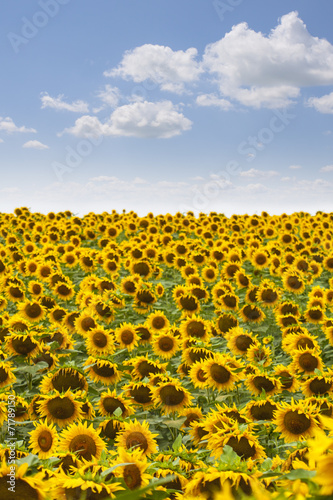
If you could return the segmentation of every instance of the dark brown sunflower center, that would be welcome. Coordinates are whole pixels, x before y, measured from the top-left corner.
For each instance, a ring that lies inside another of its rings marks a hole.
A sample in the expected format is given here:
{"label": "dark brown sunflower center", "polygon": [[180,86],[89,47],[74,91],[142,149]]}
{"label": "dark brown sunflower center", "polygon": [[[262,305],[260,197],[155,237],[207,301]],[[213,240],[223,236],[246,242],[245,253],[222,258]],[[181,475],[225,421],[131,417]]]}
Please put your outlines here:
{"label": "dark brown sunflower center", "polygon": [[81,328],[86,332],[96,327],[96,324],[93,318],[89,317],[85,317],[87,318],[83,318],[81,322]]}
{"label": "dark brown sunflower center", "polygon": [[256,256],[255,260],[258,265],[262,265],[266,263],[267,259],[265,255],[261,254],[260,254]]}
{"label": "dark brown sunflower center", "polygon": [[99,315],[103,317],[110,317],[112,314],[112,309],[108,306],[107,306],[102,303],[97,303],[95,307],[96,310]]}
{"label": "dark brown sunflower center", "polygon": [[126,448],[129,449],[134,447],[136,448],[140,448],[144,453],[148,448],[148,442],[144,434],[138,431],[134,431],[129,434],[126,439]]}
{"label": "dark brown sunflower center", "polygon": [[274,303],[277,300],[278,296],[278,295],[274,290],[270,289],[266,289],[262,292],[261,297],[262,301],[268,304],[270,303]]}
{"label": "dark brown sunflower center", "polygon": [[52,446],[53,440],[52,435],[49,431],[45,430],[44,430],[39,434],[38,439],[38,444],[40,448],[43,452],[45,452],[49,451]]}
{"label": "dark brown sunflower center", "polygon": [[199,369],[196,373],[196,377],[200,382],[204,382],[208,379],[207,378],[204,371],[201,369]]}
{"label": "dark brown sunflower center", "polygon": [[315,378],[309,383],[309,388],[313,394],[324,394],[328,392],[332,386],[332,382],[326,381],[322,378]]}
{"label": "dark brown sunflower center", "polygon": [[164,352],[167,352],[173,349],[174,345],[174,342],[172,338],[166,336],[159,339],[158,344],[160,350]]}
{"label": "dark brown sunflower center", "polygon": [[139,302],[142,302],[148,304],[154,302],[154,297],[152,293],[146,290],[142,290],[137,293],[137,298]]}
{"label": "dark brown sunflower center", "polygon": [[39,304],[35,303],[31,305],[29,303],[25,308],[25,312],[28,317],[33,319],[37,318],[41,315],[42,311],[42,309]]}
{"label": "dark brown sunflower center", "polygon": [[154,374],[161,373],[162,370],[157,366],[153,364],[148,361],[143,361],[138,365],[137,369],[141,376],[144,377],[149,375],[150,374]]}
{"label": "dark brown sunflower center", "polygon": [[97,332],[93,334],[92,340],[96,347],[102,348],[106,346],[107,344],[107,336],[102,332]]}
{"label": "dark brown sunflower center", "polygon": [[130,390],[130,394],[133,399],[138,403],[143,404],[150,403],[152,400],[152,394],[150,388],[145,386],[139,386],[141,387],[137,387]]}
{"label": "dark brown sunflower center", "polygon": [[83,376],[76,372],[66,372],[65,370],[61,370],[56,374],[55,374],[51,380],[54,389],[58,390],[60,392],[65,392],[69,389],[73,390],[80,389],[85,389],[85,380]]}
{"label": "dark brown sunflower center", "polygon": [[15,481],[15,491],[9,491],[8,489],[10,485],[7,481],[10,477],[4,476],[0,478],[0,498],[4,500],[21,500],[25,498],[31,500],[39,500],[40,496],[37,490],[28,484],[24,479],[16,478]]}
{"label": "dark brown sunflower center", "polygon": [[121,339],[124,345],[129,345],[133,342],[134,338],[134,333],[130,330],[123,330],[121,333]]}
{"label": "dark brown sunflower center", "polygon": [[192,337],[200,338],[204,336],[206,332],[205,331],[205,327],[203,323],[199,321],[191,321],[187,326],[186,328],[187,334],[191,336]]}
{"label": "dark brown sunflower center", "polygon": [[65,284],[61,284],[63,285],[58,286],[57,290],[59,294],[63,296],[67,296],[71,293],[71,289],[67,286]]}
{"label": "dark brown sunflower center", "polygon": [[8,379],[9,375],[8,371],[5,368],[1,367],[0,368],[0,383],[2,383],[6,381]]}
{"label": "dark brown sunflower center", "polygon": [[152,324],[153,328],[157,329],[161,329],[165,327],[166,323],[165,319],[163,317],[159,316],[158,316],[154,318],[153,319]]}
{"label": "dark brown sunflower center", "polygon": [[329,258],[328,260],[327,258],[326,264],[329,269],[333,269],[333,258]]}
{"label": "dark brown sunflower center", "polygon": [[136,288],[134,282],[130,281],[126,281],[123,286],[126,291],[126,292],[130,293],[134,293]]}
{"label": "dark brown sunflower center", "polygon": [[214,381],[221,384],[226,383],[228,382],[231,376],[231,373],[224,367],[216,363],[214,363],[210,368],[210,374]]}
{"label": "dark brown sunflower center", "polygon": [[277,406],[273,404],[268,401],[266,401],[263,405],[259,406],[259,405],[254,406],[250,409],[252,417],[256,420],[272,420],[273,416],[273,412],[277,409]]}
{"label": "dark brown sunflower center", "polygon": [[97,451],[96,444],[94,440],[91,436],[84,434],[79,434],[73,438],[70,443],[69,448],[71,452],[78,453],[79,456],[87,460],[91,460],[92,456],[95,456]]}
{"label": "dark brown sunflower center", "polygon": [[123,472],[123,477],[125,482],[129,489],[133,490],[134,489],[138,488],[141,484],[142,480],[140,470],[136,464],[125,465]]}
{"label": "dark brown sunflower center", "polygon": [[150,268],[148,264],[144,262],[140,262],[133,265],[133,272],[142,276],[146,276],[149,274],[150,270]]}
{"label": "dark brown sunflower center", "polygon": [[241,351],[246,352],[250,346],[254,344],[254,343],[253,339],[249,336],[244,334],[239,334],[241,335],[238,335],[235,341],[236,347]]}
{"label": "dark brown sunflower center", "polygon": [[245,459],[247,459],[254,456],[256,452],[255,446],[250,444],[247,438],[243,436],[239,439],[234,436],[231,436],[227,442],[226,444],[227,444],[233,448],[233,449],[237,454],[239,456]]}
{"label": "dark brown sunflower center", "polygon": [[14,338],[11,343],[12,346],[15,351],[19,354],[26,355],[33,351],[37,346],[37,344],[32,341],[29,337],[25,338]]}
{"label": "dark brown sunflower center", "polygon": [[116,409],[120,408],[123,414],[126,410],[126,409],[123,403],[117,399],[112,397],[107,397],[103,399],[103,403],[102,403],[105,410],[107,412],[111,415],[113,414]]}
{"label": "dark brown sunflower center", "polygon": [[114,376],[115,374],[115,372],[114,367],[108,365],[104,365],[98,366],[98,364],[96,364],[92,366],[92,370],[99,376],[107,378],[110,378]]}
{"label": "dark brown sunflower center", "polygon": [[284,425],[287,431],[292,434],[299,435],[305,432],[310,428],[311,424],[311,420],[303,414],[296,411],[288,411],[284,417]]}
{"label": "dark brown sunflower center", "polygon": [[184,296],[179,299],[181,307],[186,310],[189,311],[195,311],[198,307],[196,300],[194,297]]}
{"label": "dark brown sunflower center", "polygon": [[275,387],[275,386],[272,381],[265,377],[266,376],[259,376],[261,375],[254,377],[253,382],[254,386],[259,390],[261,391],[263,388],[265,391],[266,392],[271,392]]}
{"label": "dark brown sunflower center", "polygon": [[296,345],[297,349],[301,348],[303,349],[310,348],[310,349],[315,347],[313,346],[315,346],[312,340],[308,338],[300,338],[302,339],[298,340]]}
{"label": "dark brown sunflower center", "polygon": [[299,358],[299,364],[301,368],[305,371],[313,371],[317,368],[319,363],[317,358],[311,354],[309,353],[303,353]]}
{"label": "dark brown sunflower center", "polygon": [[55,397],[47,402],[47,407],[48,411],[52,417],[56,418],[61,420],[70,418],[74,415],[75,411],[75,406],[72,400],[66,397],[63,398],[59,397]]}
{"label": "dark brown sunflower center", "polygon": [[255,320],[259,318],[260,318],[261,314],[260,310],[257,307],[248,305],[243,308],[243,312],[247,319],[251,320]]}
{"label": "dark brown sunflower center", "polygon": [[278,376],[280,379],[282,384],[282,388],[284,389],[288,389],[292,386],[293,382],[293,378],[291,374],[287,371],[281,371]]}
{"label": "dark brown sunflower center", "polygon": [[222,296],[222,300],[226,306],[232,308],[236,307],[237,303],[236,297],[234,295],[228,294],[226,294]]}
{"label": "dark brown sunflower center", "polygon": [[160,393],[160,397],[163,404],[170,406],[176,406],[182,403],[185,398],[185,394],[182,390],[177,388],[171,384],[169,384],[161,388]]}
{"label": "dark brown sunflower center", "polygon": [[319,320],[323,317],[323,313],[322,310],[318,309],[310,309],[308,312],[310,318],[314,320]]}
{"label": "dark brown sunflower center", "polygon": [[295,276],[290,276],[289,278],[288,276],[287,282],[288,286],[292,289],[297,290],[301,288],[302,286],[302,282]]}
{"label": "dark brown sunflower center", "polygon": [[236,327],[238,323],[237,320],[237,319],[230,315],[222,315],[218,320],[217,326],[221,332],[221,333],[225,333],[229,331],[231,328]]}
{"label": "dark brown sunflower center", "polygon": [[12,297],[18,299],[22,298],[24,295],[23,291],[18,287],[13,287],[12,285],[9,289],[9,292]]}
{"label": "dark brown sunflower center", "polygon": [[105,436],[110,439],[115,439],[120,430],[120,426],[119,422],[112,420],[110,420],[106,425],[102,431],[102,434]]}

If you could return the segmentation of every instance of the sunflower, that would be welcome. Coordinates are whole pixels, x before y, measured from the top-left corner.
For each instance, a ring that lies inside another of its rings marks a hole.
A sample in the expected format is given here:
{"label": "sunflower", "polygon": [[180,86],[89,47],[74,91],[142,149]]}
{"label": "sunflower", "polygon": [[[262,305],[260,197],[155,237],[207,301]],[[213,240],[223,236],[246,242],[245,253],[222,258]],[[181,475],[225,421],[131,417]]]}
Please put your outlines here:
{"label": "sunflower", "polygon": [[203,415],[202,411],[200,407],[196,406],[197,407],[191,407],[182,409],[179,413],[180,417],[186,417],[185,421],[184,422],[180,428],[184,428],[189,427],[192,422],[199,422],[203,419]]}
{"label": "sunflower", "polygon": [[130,397],[135,405],[143,406],[145,408],[149,407],[153,405],[153,395],[150,383],[140,382],[131,382],[126,385],[121,389]]}
{"label": "sunflower", "polygon": [[100,326],[88,331],[85,340],[88,355],[96,356],[111,355],[115,350],[113,331],[108,331]]}
{"label": "sunflower", "polygon": [[220,334],[225,337],[227,333],[233,328],[237,327],[238,325],[238,319],[230,313],[221,313],[223,314],[219,315],[215,323],[214,323],[218,334]]}
{"label": "sunflower", "polygon": [[148,353],[144,356],[139,356],[131,359],[129,362],[133,367],[133,377],[136,379],[141,380],[146,377],[150,377],[157,374],[164,374],[166,365],[162,364],[159,362],[148,359]]}
{"label": "sunflower", "polygon": [[217,270],[215,267],[211,266],[205,266],[201,271],[201,275],[205,282],[212,283],[216,281],[218,276]]}
{"label": "sunflower", "polygon": [[140,313],[145,313],[151,309],[152,309],[153,305],[157,300],[156,296],[150,285],[149,286],[147,282],[136,290],[134,298],[135,302],[135,306],[133,306],[136,311]]}
{"label": "sunflower", "polygon": [[299,350],[295,350],[292,354],[293,360],[290,367],[293,372],[297,374],[304,372],[306,375],[314,373],[317,368],[321,372],[323,369],[323,363],[317,349],[301,349]]}
{"label": "sunflower", "polygon": [[211,335],[211,327],[210,323],[199,316],[194,315],[189,318],[184,320],[180,323],[180,327],[179,329],[181,334],[184,339],[190,338],[195,339],[206,342],[210,339]]}
{"label": "sunflower", "polygon": [[207,376],[203,368],[203,363],[200,361],[193,363],[190,368],[189,373],[188,375],[192,382],[195,388],[204,389],[207,387]]}
{"label": "sunflower", "polygon": [[290,370],[288,366],[285,366],[281,364],[275,366],[274,372],[274,376],[278,378],[280,381],[282,390],[285,390],[290,392],[294,392],[298,389],[299,385],[299,383],[295,375],[293,374],[291,368]]}
{"label": "sunflower", "polygon": [[137,288],[137,278],[128,277],[124,277],[121,282],[120,285],[121,292],[128,295],[134,296],[136,292]]}
{"label": "sunflower", "polygon": [[16,393],[15,400],[15,416],[13,417],[16,422],[24,422],[28,420],[29,418],[29,405],[27,401],[26,401],[24,397],[18,396]]}
{"label": "sunflower", "polygon": [[74,323],[76,328],[77,332],[84,336],[91,330],[92,330],[98,327],[94,313],[91,311],[87,311],[82,313],[76,318]]}
{"label": "sunflower", "polygon": [[270,348],[266,346],[257,344],[254,344],[249,347],[246,352],[246,356],[247,360],[251,363],[251,362],[255,364],[260,364],[260,366],[266,367],[271,366],[272,362],[272,353]]}
{"label": "sunflower", "polygon": [[156,407],[162,407],[162,413],[167,414],[172,413],[190,405],[191,404],[192,396],[188,390],[184,388],[180,382],[176,379],[171,379],[164,382],[162,382],[152,389],[154,403]]}
{"label": "sunflower", "polygon": [[0,495],[3,500],[20,500],[26,498],[30,500],[44,500],[46,496],[44,485],[42,481],[42,473],[38,473],[33,475],[26,475],[29,466],[27,462],[21,465],[14,467],[3,462],[3,463],[0,469]]}
{"label": "sunflower", "polygon": [[30,437],[29,443],[32,454],[38,454],[39,458],[46,459],[50,457],[55,455],[57,449],[58,439],[58,435],[54,425],[52,424],[47,424],[46,419],[45,422],[34,423],[35,429],[29,433]]}
{"label": "sunflower", "polygon": [[112,391],[111,392],[109,388],[107,391],[101,393],[100,401],[99,399],[98,403],[99,413],[105,417],[112,417],[115,411],[119,409],[121,411],[121,415],[124,419],[135,412],[131,406],[131,401],[118,394],[116,390]]}
{"label": "sunflower", "polygon": [[124,428],[119,433],[115,440],[115,443],[118,449],[123,447],[125,450],[129,450],[133,448],[139,450],[146,456],[148,456],[156,452],[157,448],[156,442],[154,438],[158,435],[154,434],[149,431],[149,427],[147,422],[140,423],[135,419],[134,421],[124,422]]}
{"label": "sunflower", "polygon": [[170,323],[168,319],[163,312],[159,311],[155,311],[154,313],[150,314],[145,323],[145,326],[149,329],[155,333],[166,332],[170,327]]}
{"label": "sunflower", "polygon": [[113,461],[114,466],[118,466],[115,470],[115,477],[122,478],[126,486],[129,490],[133,490],[147,486],[152,476],[145,472],[148,466],[147,458],[140,449],[133,448],[130,452],[123,448],[118,448],[118,458],[114,463]]}
{"label": "sunflower", "polygon": [[299,271],[291,267],[288,271],[283,274],[282,279],[285,289],[296,294],[302,294],[305,289],[305,285],[303,277],[301,276]]}
{"label": "sunflower", "polygon": [[42,380],[40,387],[40,391],[45,394],[52,390],[56,390],[60,392],[64,392],[70,389],[71,391],[80,390],[88,390],[88,384],[84,376],[80,371],[76,369],[71,367],[57,369],[55,373],[46,375]]}
{"label": "sunflower", "polygon": [[135,326],[135,330],[137,333],[139,337],[139,343],[142,344],[148,344],[151,342],[153,335],[152,331],[143,324],[139,324]]}
{"label": "sunflower", "polygon": [[233,389],[234,385],[240,378],[238,374],[233,371],[232,366],[233,359],[231,356],[218,353],[215,353],[213,358],[207,360],[202,363],[202,368],[207,380],[206,384],[210,387],[215,388],[219,390],[229,391]]}
{"label": "sunflower", "polygon": [[155,335],[152,342],[152,349],[155,354],[160,357],[164,359],[171,359],[179,349],[179,339],[177,338],[171,333],[165,332],[167,333],[160,333]]}
{"label": "sunflower", "polygon": [[304,317],[308,323],[317,324],[324,322],[326,318],[325,319],[325,314],[324,310],[320,307],[316,306],[312,306],[312,307],[306,309],[304,313]]}
{"label": "sunflower", "polygon": [[29,302],[23,302],[18,306],[18,310],[21,316],[25,319],[31,322],[37,322],[42,320],[45,314],[45,311],[41,305],[37,302],[31,302],[27,301]]}
{"label": "sunflower", "polygon": [[235,275],[236,285],[237,283],[238,288],[242,289],[243,288],[249,288],[251,285],[251,281],[250,277],[240,270],[241,271],[237,271]]}
{"label": "sunflower", "polygon": [[305,397],[320,396],[324,396],[325,394],[329,395],[332,393],[333,385],[333,381],[332,374],[323,374],[323,376],[313,375],[309,375],[305,381],[301,383],[303,393]]}
{"label": "sunflower", "polygon": [[237,326],[230,329],[227,336],[228,342],[228,347],[234,355],[245,355],[248,349],[252,346],[258,346],[258,342],[256,337],[252,333],[247,331],[242,328]]}
{"label": "sunflower", "polygon": [[106,385],[114,384],[121,380],[121,374],[117,368],[117,364],[113,363],[107,359],[101,358],[97,358],[89,356],[84,364],[87,368],[89,377],[96,383],[100,382]]}
{"label": "sunflower", "polygon": [[287,444],[298,440],[305,440],[313,436],[319,426],[316,418],[318,415],[318,410],[312,405],[307,404],[303,401],[295,402],[292,398],[291,403],[283,402],[278,403],[278,408],[275,412],[273,422],[276,426],[276,430],[281,433],[281,435]]}
{"label": "sunflower", "polygon": [[322,263],[325,269],[330,272],[333,272],[333,254],[329,254],[323,261],[323,263]]}
{"label": "sunflower", "polygon": [[16,382],[16,376],[14,375],[11,362],[1,361],[0,362],[0,388],[8,386]]}
{"label": "sunflower", "polygon": [[242,308],[239,312],[239,313],[242,318],[244,322],[259,323],[261,323],[265,318],[266,317],[264,313],[258,306],[250,304],[245,304]]}
{"label": "sunflower", "polygon": [[268,251],[259,249],[255,251],[254,252],[251,257],[251,261],[254,268],[260,270],[268,267],[269,263],[269,260]]}
{"label": "sunflower", "polygon": [[111,417],[113,418],[105,420],[100,424],[99,428],[101,429],[101,436],[110,440],[115,440],[119,433],[123,430],[124,430],[124,423],[123,419],[119,420],[115,417]]}
{"label": "sunflower", "polygon": [[261,420],[266,420],[270,421],[274,418],[274,413],[277,409],[277,404],[269,397],[267,397],[263,400],[252,400],[248,402],[245,408],[247,417],[252,421]]}
{"label": "sunflower", "polygon": [[66,301],[70,301],[73,297],[75,293],[74,289],[74,285],[68,280],[65,281],[67,282],[59,282],[53,287],[53,291],[56,296],[60,299]]}
{"label": "sunflower", "polygon": [[6,338],[5,343],[5,349],[7,353],[14,356],[19,355],[29,358],[33,357],[40,351],[41,345],[36,339],[35,335],[31,332],[13,333]]}
{"label": "sunflower", "polygon": [[119,342],[121,348],[125,348],[129,351],[132,351],[138,344],[139,336],[135,329],[135,326],[130,323],[123,323],[118,327],[114,331],[116,341]]}
{"label": "sunflower", "polygon": [[255,370],[253,374],[248,375],[246,381],[245,379],[245,384],[248,389],[252,394],[259,397],[264,389],[265,393],[271,395],[281,391],[281,382],[276,378],[260,372],[259,370]]}
{"label": "sunflower", "polygon": [[57,423],[59,427],[63,427],[74,422],[74,421],[82,419],[83,415],[81,407],[82,405],[76,399],[72,392],[68,389],[64,394],[54,390],[54,394],[45,397],[37,403],[41,417],[46,417],[48,422]]}
{"label": "sunflower", "polygon": [[300,333],[292,333],[286,334],[282,340],[282,349],[286,352],[291,355],[294,350],[311,349],[319,349],[319,345],[316,338],[318,338],[308,333],[306,329],[301,329]]}
{"label": "sunflower", "polygon": [[259,287],[257,293],[257,301],[260,302],[263,307],[274,307],[278,302],[280,298],[281,293],[280,292],[274,284],[268,281],[263,281]]}
{"label": "sunflower", "polygon": [[213,456],[218,457],[223,453],[223,449],[225,445],[229,445],[239,457],[244,460],[250,459],[254,460],[266,458],[266,454],[263,447],[259,443],[257,438],[247,430],[241,431],[236,428],[231,434],[222,428],[217,430],[210,438],[208,441],[207,448],[211,450]]}
{"label": "sunflower", "polygon": [[194,314],[200,311],[200,305],[199,300],[188,291],[185,292],[185,293],[177,298],[176,301],[177,306],[182,312],[183,317],[195,315]]}
{"label": "sunflower", "polygon": [[59,450],[68,451],[76,453],[78,458],[87,460],[91,460],[93,456],[94,458],[99,459],[103,450],[105,449],[105,443],[99,436],[99,431],[95,430],[92,425],[88,426],[88,423],[86,422],[76,424],[75,422],[62,431],[60,437]]}

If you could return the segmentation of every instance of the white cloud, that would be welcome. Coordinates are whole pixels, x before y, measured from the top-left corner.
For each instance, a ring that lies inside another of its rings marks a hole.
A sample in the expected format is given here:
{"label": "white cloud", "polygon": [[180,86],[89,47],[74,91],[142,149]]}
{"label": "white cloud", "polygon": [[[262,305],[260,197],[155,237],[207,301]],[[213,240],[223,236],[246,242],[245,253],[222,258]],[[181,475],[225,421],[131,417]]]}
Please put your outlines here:
{"label": "white cloud", "polygon": [[104,72],[104,76],[113,77],[119,76],[126,80],[130,79],[138,83],[146,80],[150,80],[161,86],[162,90],[179,93],[184,90],[184,84],[190,82],[196,81],[202,71],[199,63],[194,60],[197,55],[197,48],[190,48],[185,51],[181,50],[173,51],[170,47],[150,44],[145,44],[134,49],[126,51],[120,64],[115,68]]}
{"label": "white cloud", "polygon": [[325,166],[320,169],[320,172],[332,172],[333,170],[333,165],[327,165]]}
{"label": "white cloud", "polygon": [[22,148],[27,148],[36,149],[40,150],[49,149],[49,146],[46,145],[37,140],[30,140],[23,144]]}
{"label": "white cloud", "polygon": [[4,141],[1,137],[0,139],[0,143],[3,143]]}
{"label": "white cloud", "polygon": [[303,167],[300,165],[291,165],[290,164],[289,169],[296,170],[300,169]]}
{"label": "white cloud", "polygon": [[291,177],[287,176],[283,177],[281,177],[281,181],[284,182],[290,181],[291,179]]}
{"label": "white cloud", "polygon": [[206,70],[216,76],[222,96],[236,99],[242,104],[256,108],[264,107],[273,108],[280,108],[290,105],[299,94],[301,86],[328,85],[333,83],[333,47],[327,40],[312,36],[308,31],[305,24],[298,16],[298,12],[291,12],[281,17],[279,24],[267,35],[250,29],[246,23],[241,23],[235,26],[220,40],[210,44],[206,47],[203,59],[203,64]]}
{"label": "white cloud", "polygon": [[109,119],[105,124],[101,123],[98,118],[87,115],[80,117],[75,123],[73,127],[65,129],[62,133],[69,133],[79,137],[97,137],[102,135],[109,136],[128,136],[144,138],[170,138],[179,134],[191,128],[192,122],[182,114],[174,104],[170,101],[161,101],[156,103],[145,101],[121,106],[114,110]]}
{"label": "white cloud", "polygon": [[263,171],[252,168],[252,169],[245,171],[240,172],[240,176],[242,177],[249,178],[270,178],[278,175],[278,172],[273,170]]}
{"label": "white cloud", "polygon": [[325,114],[333,114],[333,91],[332,93],[325,95],[321,97],[312,97],[308,99],[307,104],[309,107],[313,107],[319,112]]}
{"label": "white cloud", "polygon": [[196,103],[200,106],[214,106],[226,111],[232,108],[233,108],[233,106],[231,102],[226,99],[221,98],[219,97],[215,94],[201,94],[203,95],[199,95],[196,99]]}
{"label": "white cloud", "polygon": [[[101,99],[104,104],[105,105],[109,107],[114,108],[117,106],[121,96],[119,88],[115,87],[110,86],[112,85],[106,84],[103,90],[101,90],[97,93],[97,97]],[[106,106],[102,106],[104,107],[97,109],[96,112],[102,109]]]}
{"label": "white cloud", "polygon": [[51,97],[47,92],[41,93],[42,109],[49,107],[53,109],[60,110],[64,110],[79,113],[85,113],[89,112],[89,107],[87,103],[81,100],[73,101],[72,103],[68,103],[63,100],[64,95],[59,95],[56,97]]}
{"label": "white cloud", "polygon": [[34,133],[38,132],[36,130],[32,128],[28,128],[24,126],[19,127],[15,125],[15,124],[12,119],[13,118],[8,117],[4,118],[0,117],[0,130],[6,131],[8,133],[18,132],[25,133]]}

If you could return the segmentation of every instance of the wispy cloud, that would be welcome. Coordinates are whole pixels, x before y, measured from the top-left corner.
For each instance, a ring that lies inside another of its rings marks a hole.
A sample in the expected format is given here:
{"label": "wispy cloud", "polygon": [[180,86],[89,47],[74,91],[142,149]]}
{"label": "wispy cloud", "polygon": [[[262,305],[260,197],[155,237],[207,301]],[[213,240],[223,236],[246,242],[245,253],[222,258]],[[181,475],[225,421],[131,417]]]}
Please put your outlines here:
{"label": "wispy cloud", "polygon": [[22,147],[25,148],[35,149],[42,150],[49,149],[49,146],[46,145],[37,140],[30,140],[23,144]]}
{"label": "wispy cloud", "polygon": [[57,97],[52,97],[46,92],[41,94],[42,109],[46,108],[50,108],[58,110],[64,110],[77,113],[85,113],[89,112],[89,107],[87,103],[81,100],[77,100],[72,102],[73,103],[68,103],[63,100],[64,96],[59,94]]}
{"label": "wispy cloud", "polygon": [[7,117],[4,118],[0,117],[0,130],[2,130],[8,133],[20,132],[21,133],[34,133],[38,132],[36,130],[32,128],[28,128],[24,126],[20,126],[20,127],[16,126],[12,119],[13,118]]}

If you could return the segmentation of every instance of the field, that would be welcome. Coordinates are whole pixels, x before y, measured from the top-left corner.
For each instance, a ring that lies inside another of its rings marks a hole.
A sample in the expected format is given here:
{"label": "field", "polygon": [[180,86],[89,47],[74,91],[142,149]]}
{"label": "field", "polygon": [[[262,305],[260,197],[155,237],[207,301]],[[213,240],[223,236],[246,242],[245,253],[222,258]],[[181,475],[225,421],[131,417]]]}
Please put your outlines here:
{"label": "field", "polygon": [[260,216],[182,213],[140,217],[134,212],[74,215],[70,212],[39,214],[22,207],[10,214],[0,213],[0,405],[1,443],[0,498],[4,500],[41,499],[185,499],[210,500],[255,498],[263,500],[333,498],[333,427],[332,412],[333,368],[333,214],[323,213],[272,216],[264,212]]}

